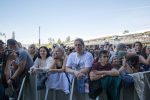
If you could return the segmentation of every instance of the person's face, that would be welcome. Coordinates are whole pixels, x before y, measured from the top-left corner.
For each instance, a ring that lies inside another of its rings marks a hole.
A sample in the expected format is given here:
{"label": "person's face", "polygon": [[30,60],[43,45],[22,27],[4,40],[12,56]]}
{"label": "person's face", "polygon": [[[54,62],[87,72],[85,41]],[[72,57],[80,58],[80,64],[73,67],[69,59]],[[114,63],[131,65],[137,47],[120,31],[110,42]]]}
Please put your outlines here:
{"label": "person's face", "polygon": [[34,46],[30,46],[28,50],[30,54],[34,54],[36,52],[35,48],[36,49]]}
{"label": "person's face", "polygon": [[100,60],[101,64],[105,65],[108,64],[109,58],[110,57],[106,54],[102,54],[100,57]]}
{"label": "person's face", "polygon": [[8,45],[10,44],[7,45],[8,49],[12,49],[13,51],[13,45]]}
{"label": "person's face", "polygon": [[112,62],[113,65],[118,65],[119,63],[119,61],[117,57],[113,57]]}
{"label": "person's face", "polygon": [[63,53],[59,48],[55,48],[53,54],[54,59],[61,59],[63,55]]}
{"label": "person's face", "polygon": [[104,50],[104,45],[99,45],[99,49],[102,50]]}
{"label": "person's face", "polygon": [[84,48],[83,44],[79,41],[75,41],[74,46],[75,44],[75,49],[77,53],[81,53],[84,49]]}
{"label": "person's face", "polygon": [[110,48],[110,44],[106,42],[104,45],[104,50],[109,50]]}
{"label": "person's face", "polygon": [[47,52],[45,48],[40,48],[39,53],[40,51],[40,55],[42,58],[46,58],[47,54]]}
{"label": "person's face", "polygon": [[150,46],[147,46],[146,49],[146,54],[149,55],[150,53]]}
{"label": "person's face", "polygon": [[142,48],[140,44],[138,43],[135,44],[135,49],[137,52],[141,51]]}

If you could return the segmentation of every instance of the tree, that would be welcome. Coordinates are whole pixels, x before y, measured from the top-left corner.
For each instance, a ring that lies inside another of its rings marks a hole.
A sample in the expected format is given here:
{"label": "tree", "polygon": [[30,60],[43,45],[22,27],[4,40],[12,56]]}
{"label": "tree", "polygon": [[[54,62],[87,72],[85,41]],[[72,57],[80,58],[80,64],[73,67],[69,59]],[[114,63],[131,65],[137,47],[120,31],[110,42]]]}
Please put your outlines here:
{"label": "tree", "polygon": [[129,30],[124,30],[123,34],[129,33]]}
{"label": "tree", "polygon": [[57,43],[60,44],[62,43],[61,39],[59,38],[58,37]]}
{"label": "tree", "polygon": [[53,45],[55,41],[53,38],[48,38],[48,41],[50,45]]}
{"label": "tree", "polygon": [[71,39],[70,36],[67,36],[65,41],[66,43],[70,42]]}

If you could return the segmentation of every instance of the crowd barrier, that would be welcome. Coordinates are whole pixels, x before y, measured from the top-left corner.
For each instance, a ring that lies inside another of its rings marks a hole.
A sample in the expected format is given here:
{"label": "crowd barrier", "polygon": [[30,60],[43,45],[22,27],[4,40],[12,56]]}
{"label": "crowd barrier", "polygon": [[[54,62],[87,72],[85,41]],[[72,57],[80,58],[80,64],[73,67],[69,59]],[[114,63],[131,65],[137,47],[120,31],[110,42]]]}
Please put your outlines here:
{"label": "crowd barrier", "polygon": [[[44,90],[38,92],[37,88],[36,87],[36,75],[30,75],[30,76],[25,78],[25,80],[27,81],[23,82],[22,89],[24,91],[21,91],[22,95],[21,99],[19,98],[21,100],[73,100],[74,96],[73,94],[74,88],[75,84],[74,86],[75,81],[73,78],[71,88],[70,93],[71,94],[66,94],[62,91],[53,89],[47,89],[49,90],[44,89]],[[150,92],[150,71],[146,72],[140,72],[132,74],[129,74],[134,77],[135,85],[133,88],[121,88],[120,96],[120,100],[149,100],[150,96],[149,94]],[[107,97],[105,91],[104,91],[95,99],[98,100],[107,100]],[[86,97],[86,98],[81,100],[93,100],[89,98],[88,97],[88,93]],[[49,92],[46,92],[47,91]]]}

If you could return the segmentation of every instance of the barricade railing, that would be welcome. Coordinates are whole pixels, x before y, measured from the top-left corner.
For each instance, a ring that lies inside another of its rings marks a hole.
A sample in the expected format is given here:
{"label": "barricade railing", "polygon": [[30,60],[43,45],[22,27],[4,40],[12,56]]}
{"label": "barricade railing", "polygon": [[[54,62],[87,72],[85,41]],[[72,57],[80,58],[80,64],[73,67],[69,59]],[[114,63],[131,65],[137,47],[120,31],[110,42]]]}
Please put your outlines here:
{"label": "barricade railing", "polygon": [[[139,95],[138,94],[136,89],[135,86],[132,88],[123,88],[122,86],[120,93],[120,100],[149,100],[150,96],[149,94],[150,92],[150,71],[146,71],[144,72],[139,72],[131,74],[128,75],[134,76],[138,76],[138,74],[144,75],[143,76],[142,80],[141,78],[142,81],[138,81],[144,83],[145,84],[144,89],[143,93],[144,92],[146,92]],[[96,99],[97,100],[107,100],[106,93],[105,92],[107,91],[103,91]],[[140,98],[141,95],[144,95],[143,98]],[[139,88],[138,92],[140,90]]]}
{"label": "barricade railing", "polygon": [[72,100],[73,96],[74,86],[75,79],[73,77],[72,82],[70,92],[69,100]]}
{"label": "barricade railing", "polygon": [[21,87],[19,92],[17,100],[20,100],[21,98],[21,94],[22,96],[23,89],[26,79],[27,76],[25,76],[22,81]]}
{"label": "barricade railing", "polygon": [[[37,74],[30,75],[28,79],[29,79],[27,84],[26,84],[24,88],[23,86],[21,90],[26,90],[22,93],[24,93],[23,96],[23,100],[49,100],[49,95],[48,94],[50,89],[50,92],[51,94],[52,92],[53,100],[56,100],[57,97],[55,96],[58,95],[59,92],[61,96],[62,94],[62,98],[65,93],[64,92],[64,91],[56,89],[51,89],[54,91],[51,92],[51,90],[50,88],[46,88],[39,90],[37,90],[37,75],[40,73],[35,73]],[[69,94],[71,93],[67,94],[67,95],[63,97],[68,98],[69,98]],[[65,78],[67,74],[64,74],[64,72],[60,72],[63,73],[63,74]],[[45,73],[49,74],[52,72],[47,72]],[[54,72],[57,73],[61,73],[59,72]],[[31,92],[33,93],[28,93]]]}
{"label": "barricade railing", "polygon": [[[131,91],[131,90],[124,88],[122,88],[120,94],[120,100],[139,100],[139,98],[136,92],[135,87],[134,90]],[[38,88],[32,90],[32,92],[35,92],[35,95],[31,94],[33,93],[28,93],[28,95],[25,94],[23,94],[25,98],[22,100],[40,100],[40,98],[38,98],[37,89]],[[149,76],[147,76],[145,75],[150,74],[150,71],[146,71],[148,72],[137,72],[143,74],[147,77],[143,78],[145,79],[143,80],[147,87],[146,89],[149,91],[150,91],[150,80]],[[73,96],[74,92],[73,94],[75,81],[73,78],[71,88],[69,96],[69,98],[67,99],[72,100],[73,100]],[[28,85],[33,85],[31,86],[26,87],[26,85],[23,85],[25,83],[25,79],[26,79],[25,77],[23,83],[22,81],[22,89],[19,90],[21,90],[20,92],[20,96],[18,96],[18,100],[19,100],[20,97],[22,92],[25,88],[29,88],[28,89],[32,87],[33,86],[35,86],[36,87],[34,83]],[[101,96],[103,96],[103,92],[101,95],[100,93],[100,97],[97,97],[96,100],[108,100],[105,98],[102,99]],[[46,94],[45,92],[45,97],[44,95],[43,100],[45,99],[46,100],[50,100],[46,97],[48,97],[48,93]],[[138,74],[136,73],[132,74],[131,75],[131,76],[134,75]],[[35,79],[33,79],[36,81],[36,76],[34,76]],[[53,95],[56,95],[56,93],[55,91]],[[148,94],[148,92],[146,96],[150,96]],[[50,90],[48,89],[46,90],[44,91],[46,91]],[[90,99],[85,99],[88,100],[92,100]],[[27,96],[30,95],[33,95],[31,96]],[[53,100],[56,99],[55,97]],[[28,76],[31,77],[33,76]],[[33,81],[33,80],[29,80],[32,81]],[[145,100],[147,100],[146,98]],[[37,97],[34,97],[35,96]],[[31,98],[28,98],[29,97]]]}
{"label": "barricade railing", "polygon": [[[72,78],[69,77],[69,74],[68,74],[64,72],[49,72],[50,77],[51,75],[55,77],[53,78],[56,78],[55,75],[58,77],[62,77],[60,78],[65,77],[63,78],[64,80],[62,81],[66,81],[68,82],[66,83],[67,82],[63,83],[61,84],[64,84],[69,85],[69,86],[68,87],[68,91],[67,95],[66,93],[63,89],[62,91],[63,88],[58,88],[60,87],[56,88],[58,87],[54,88],[53,86],[51,87],[46,87],[46,91],[44,100],[48,100],[48,94],[50,89],[52,94],[53,100],[55,100],[59,97],[56,96],[56,93],[58,95],[60,93],[64,93],[64,95],[65,93],[64,98],[67,97],[67,98],[71,97],[69,96],[71,92],[72,85],[72,83],[74,83],[72,79]],[[55,83],[57,81],[53,80],[49,80],[47,81],[53,82],[56,84],[58,83]],[[66,88],[64,86],[65,90]],[[69,87],[70,85],[71,86],[71,87]],[[62,80],[61,78],[60,80]],[[62,76],[59,76],[60,75]]]}

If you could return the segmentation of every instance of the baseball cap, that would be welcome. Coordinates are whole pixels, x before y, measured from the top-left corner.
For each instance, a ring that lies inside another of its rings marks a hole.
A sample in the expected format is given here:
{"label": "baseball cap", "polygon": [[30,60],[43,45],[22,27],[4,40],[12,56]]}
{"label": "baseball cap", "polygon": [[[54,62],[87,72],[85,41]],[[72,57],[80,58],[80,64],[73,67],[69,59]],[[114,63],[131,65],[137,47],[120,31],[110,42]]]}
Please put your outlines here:
{"label": "baseball cap", "polygon": [[17,43],[18,42],[14,39],[8,39],[7,41],[7,45],[16,45]]}

